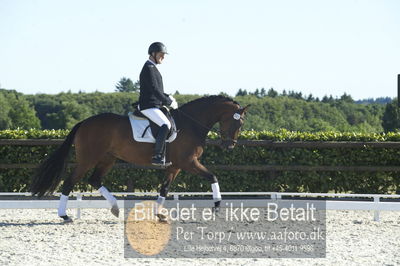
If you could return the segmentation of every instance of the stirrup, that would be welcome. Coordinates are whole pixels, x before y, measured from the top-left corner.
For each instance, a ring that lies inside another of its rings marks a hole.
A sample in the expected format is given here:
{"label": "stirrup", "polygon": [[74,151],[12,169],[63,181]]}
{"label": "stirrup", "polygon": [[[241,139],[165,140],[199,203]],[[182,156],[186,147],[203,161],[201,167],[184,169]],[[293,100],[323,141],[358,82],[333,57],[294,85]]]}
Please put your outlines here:
{"label": "stirrup", "polygon": [[156,166],[167,167],[173,164],[171,163],[173,162],[166,162],[165,160],[165,156],[163,159],[162,156],[157,155],[152,157],[152,165]]}

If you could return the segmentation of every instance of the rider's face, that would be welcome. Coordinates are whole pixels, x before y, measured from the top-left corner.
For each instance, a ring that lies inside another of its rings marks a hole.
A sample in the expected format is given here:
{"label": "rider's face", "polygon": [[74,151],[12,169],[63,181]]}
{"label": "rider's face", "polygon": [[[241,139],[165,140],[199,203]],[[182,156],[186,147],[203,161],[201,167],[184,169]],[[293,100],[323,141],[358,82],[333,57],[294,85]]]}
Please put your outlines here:
{"label": "rider's face", "polygon": [[159,64],[161,64],[164,59],[165,54],[161,52],[159,52],[155,54],[156,55],[152,57],[154,58],[156,63]]}

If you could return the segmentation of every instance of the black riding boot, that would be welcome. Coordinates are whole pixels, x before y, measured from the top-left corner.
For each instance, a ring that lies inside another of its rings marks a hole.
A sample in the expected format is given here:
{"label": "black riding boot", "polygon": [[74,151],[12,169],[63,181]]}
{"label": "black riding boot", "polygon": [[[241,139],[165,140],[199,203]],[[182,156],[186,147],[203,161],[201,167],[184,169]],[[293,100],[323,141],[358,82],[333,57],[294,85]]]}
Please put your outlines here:
{"label": "black riding boot", "polygon": [[167,167],[165,166],[168,166],[172,164],[170,162],[166,163],[165,160],[166,143],[165,143],[169,130],[167,126],[168,125],[163,125],[159,130],[158,135],[157,133],[156,141],[154,149],[154,155],[152,158],[152,164],[154,165]]}

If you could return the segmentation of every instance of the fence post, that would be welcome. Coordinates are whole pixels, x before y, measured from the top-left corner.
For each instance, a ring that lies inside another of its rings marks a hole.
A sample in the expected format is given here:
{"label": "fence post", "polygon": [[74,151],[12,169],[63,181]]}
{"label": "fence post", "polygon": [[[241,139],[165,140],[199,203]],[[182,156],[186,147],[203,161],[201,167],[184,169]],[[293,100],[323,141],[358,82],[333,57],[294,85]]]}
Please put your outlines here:
{"label": "fence post", "polygon": [[378,221],[380,220],[379,215],[379,207],[380,197],[376,196],[374,198],[375,206],[374,217],[374,221]]}
{"label": "fence post", "polygon": [[77,204],[76,217],[77,219],[81,219],[81,209],[82,195],[81,193],[77,193],[76,200],[77,200]]}

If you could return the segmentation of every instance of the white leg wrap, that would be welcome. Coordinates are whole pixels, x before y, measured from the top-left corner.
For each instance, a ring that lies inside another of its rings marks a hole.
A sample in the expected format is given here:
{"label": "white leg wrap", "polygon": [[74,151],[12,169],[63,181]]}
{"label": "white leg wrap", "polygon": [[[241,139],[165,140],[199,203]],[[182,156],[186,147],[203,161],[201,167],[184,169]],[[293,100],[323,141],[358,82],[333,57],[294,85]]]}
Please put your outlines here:
{"label": "white leg wrap", "polygon": [[165,198],[166,197],[158,196],[157,203],[155,206],[155,210],[154,208],[155,214],[159,214],[161,212],[161,208],[162,209],[165,202]]}
{"label": "white leg wrap", "polygon": [[58,215],[61,216],[65,216],[66,214],[66,210],[67,202],[69,197],[62,194],[61,193],[59,204],[58,211]]}
{"label": "white leg wrap", "polygon": [[157,204],[163,206],[165,202],[165,197],[159,196],[157,200]]}
{"label": "white leg wrap", "polygon": [[219,185],[219,183],[215,183],[211,184],[213,195],[214,202],[215,201],[220,201],[221,199],[221,195]]}
{"label": "white leg wrap", "polygon": [[101,187],[100,187],[98,191],[99,191],[104,198],[112,205],[110,206],[114,206],[117,205],[117,201],[115,197],[103,186]]}

